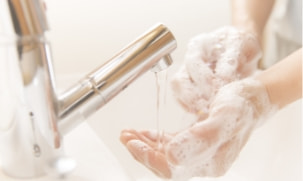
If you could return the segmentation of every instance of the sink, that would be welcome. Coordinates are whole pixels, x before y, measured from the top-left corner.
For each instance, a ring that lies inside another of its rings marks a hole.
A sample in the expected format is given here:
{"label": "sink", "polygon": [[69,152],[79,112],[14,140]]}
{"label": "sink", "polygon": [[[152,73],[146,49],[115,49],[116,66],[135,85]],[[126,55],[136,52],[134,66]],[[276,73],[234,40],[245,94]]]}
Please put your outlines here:
{"label": "sink", "polygon": [[109,150],[99,137],[95,133],[87,123],[83,123],[74,130],[65,136],[64,141],[65,145],[64,146],[66,155],[74,159],[78,163],[74,171],[63,179],[59,178],[52,174],[33,179],[17,179],[6,176],[0,168],[0,180],[11,181],[52,181],[61,180],[72,181],[98,181],[102,180],[107,181],[130,181],[129,177],[120,164],[116,158]]}

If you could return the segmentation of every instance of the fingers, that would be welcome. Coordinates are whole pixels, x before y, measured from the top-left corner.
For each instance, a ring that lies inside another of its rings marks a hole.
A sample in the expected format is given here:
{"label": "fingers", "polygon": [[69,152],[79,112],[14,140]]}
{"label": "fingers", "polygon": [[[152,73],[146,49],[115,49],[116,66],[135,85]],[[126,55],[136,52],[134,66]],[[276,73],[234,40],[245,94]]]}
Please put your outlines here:
{"label": "fingers", "polygon": [[206,63],[200,59],[195,57],[191,57],[186,65],[186,71],[189,76],[196,87],[197,88],[201,90],[202,89],[206,95],[206,96],[211,94],[211,90],[212,91],[214,86],[216,86],[215,77],[215,72],[210,68],[208,64],[204,64]]}
{"label": "fingers", "polygon": [[258,63],[262,56],[262,50],[260,45],[256,38],[249,34],[246,38],[247,38],[247,42],[245,44],[243,48],[243,52],[245,59],[242,59],[245,61],[240,61],[239,64],[239,73],[240,71],[243,78],[248,76],[254,73],[258,68]]}
{"label": "fingers", "polygon": [[206,119],[205,122],[200,122],[196,124],[192,127],[176,135],[168,144],[165,151],[169,162],[175,165],[187,165],[194,161],[194,159],[198,157],[202,159],[207,159],[213,155],[217,146],[220,142],[220,130],[218,126],[208,123]]}
{"label": "fingers", "polygon": [[246,42],[244,46],[243,47],[243,51],[245,55],[246,56],[248,61],[254,61],[254,62],[261,58],[262,53],[260,44],[259,43],[257,39],[257,38],[250,34],[247,34],[246,37]]}
{"label": "fingers", "polygon": [[[211,36],[211,33],[205,33],[199,35],[191,40],[188,47],[185,57],[186,72],[192,80],[193,83],[200,89],[211,88],[213,83],[212,81],[214,78],[216,63],[220,54],[223,52],[215,46],[220,42],[216,36]],[[208,92],[210,91],[205,90]]]}
{"label": "fingers", "polygon": [[136,135],[136,134],[131,133],[131,130],[123,130],[120,135],[120,141],[125,145],[126,145],[128,141],[135,139],[139,139],[138,138]]}
{"label": "fingers", "polygon": [[[166,178],[170,178],[171,177],[171,173],[170,168],[165,155],[163,151],[163,149],[158,149],[158,138],[159,134],[155,131],[141,131],[139,132],[135,130],[129,129],[131,130],[123,130],[121,133],[120,139],[121,141],[127,148],[136,160],[140,162],[159,176]],[[164,143],[169,141],[171,139],[172,135],[168,134],[162,134],[163,138],[161,139],[165,142]]]}
{"label": "fingers", "polygon": [[171,172],[167,161],[165,155],[157,150],[154,149],[147,144],[139,140],[130,140],[126,145],[126,146],[135,159],[150,169],[156,174],[162,177],[166,178],[170,178],[171,176]]}
{"label": "fingers", "polygon": [[121,131],[120,140],[124,145],[126,145],[128,141],[137,139],[142,141],[153,147],[158,147],[158,141],[162,144],[164,144],[170,141],[174,135],[175,134],[171,134],[163,132],[159,132],[156,130],[148,130],[138,131],[130,129],[126,130]]}
{"label": "fingers", "polygon": [[164,131],[152,130],[144,130],[146,131],[141,131],[140,133],[147,138],[148,138],[154,142],[158,142],[159,140],[162,144],[165,143],[166,143],[171,140],[174,135],[174,134],[165,133]]}
{"label": "fingers", "polygon": [[121,133],[120,137],[120,141],[125,145],[127,145],[128,142],[132,140],[139,140],[146,143],[147,144],[152,147],[157,147],[157,143],[155,138],[151,136],[153,135],[151,134],[148,135],[147,133],[143,134],[142,133],[132,129],[128,129],[130,130],[123,130]]}
{"label": "fingers", "polygon": [[211,81],[211,80],[204,84],[204,88],[202,90],[197,84],[190,76],[185,66],[182,66],[181,68],[171,81],[171,86],[172,90],[174,93],[174,95],[182,107],[187,111],[194,114],[197,114],[201,112],[208,113],[209,98],[212,97],[208,94],[211,94],[212,85],[210,85]]}
{"label": "fingers", "polygon": [[213,157],[212,159],[212,163],[214,168],[211,174],[211,175],[216,176],[220,176],[224,175],[231,166],[234,161],[236,158],[239,152],[238,144],[237,146],[238,141],[234,139],[231,139],[231,140],[224,142],[226,143],[221,144],[216,153]]}

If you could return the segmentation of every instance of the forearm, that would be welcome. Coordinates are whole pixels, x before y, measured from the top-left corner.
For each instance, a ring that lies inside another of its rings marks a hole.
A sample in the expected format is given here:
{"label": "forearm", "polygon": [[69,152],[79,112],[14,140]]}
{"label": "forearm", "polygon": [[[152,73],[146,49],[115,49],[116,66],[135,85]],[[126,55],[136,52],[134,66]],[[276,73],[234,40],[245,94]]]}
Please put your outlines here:
{"label": "forearm", "polygon": [[269,17],[271,13],[272,8],[274,4],[275,0],[231,0],[231,5],[232,25],[233,25],[241,29],[243,29],[254,34],[255,34],[259,41],[261,40],[262,36],[263,30]]}
{"label": "forearm", "polygon": [[268,69],[258,75],[257,79],[261,81],[266,88],[270,98],[271,103],[277,105],[281,108],[290,103],[302,97],[302,49],[296,51],[284,59]]}

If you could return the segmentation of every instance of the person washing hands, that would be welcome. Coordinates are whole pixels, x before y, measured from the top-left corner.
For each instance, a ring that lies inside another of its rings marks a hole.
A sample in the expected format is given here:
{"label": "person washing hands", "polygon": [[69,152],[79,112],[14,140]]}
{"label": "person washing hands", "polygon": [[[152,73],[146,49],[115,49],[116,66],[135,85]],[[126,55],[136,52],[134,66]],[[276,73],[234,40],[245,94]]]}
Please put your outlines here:
{"label": "person washing hands", "polygon": [[276,64],[267,69],[262,71],[258,69],[259,60],[262,56],[261,42],[263,30],[274,4],[274,0],[263,1],[259,0],[232,0],[232,26],[221,28],[213,32],[199,35],[190,41],[183,65],[172,81],[172,89],[178,101],[187,111],[196,115],[197,121],[189,127],[175,133],[164,133],[162,139],[162,146],[158,147],[157,134],[153,131],[122,130],[120,139],[136,160],[140,162],[160,177],[184,180],[197,176],[202,177],[207,176],[216,177],[225,174],[237,157],[253,131],[264,124],[267,118],[288,104],[302,97],[302,49],[299,48]]}

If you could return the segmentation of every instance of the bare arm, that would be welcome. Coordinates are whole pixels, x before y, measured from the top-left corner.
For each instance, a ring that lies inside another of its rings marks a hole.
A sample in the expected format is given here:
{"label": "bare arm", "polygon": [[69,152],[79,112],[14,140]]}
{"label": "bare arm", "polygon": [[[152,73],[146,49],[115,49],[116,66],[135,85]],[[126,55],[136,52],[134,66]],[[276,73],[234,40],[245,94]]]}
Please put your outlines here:
{"label": "bare arm", "polygon": [[232,25],[241,29],[243,29],[254,34],[255,34],[259,41],[259,43],[262,37],[263,30],[270,15],[272,10],[272,8],[275,2],[275,0],[231,0]]}
{"label": "bare arm", "polygon": [[281,108],[290,103],[302,97],[302,48],[301,48],[273,66],[258,75],[257,79],[261,81],[265,86],[269,95],[270,99],[272,103],[277,105]]}

